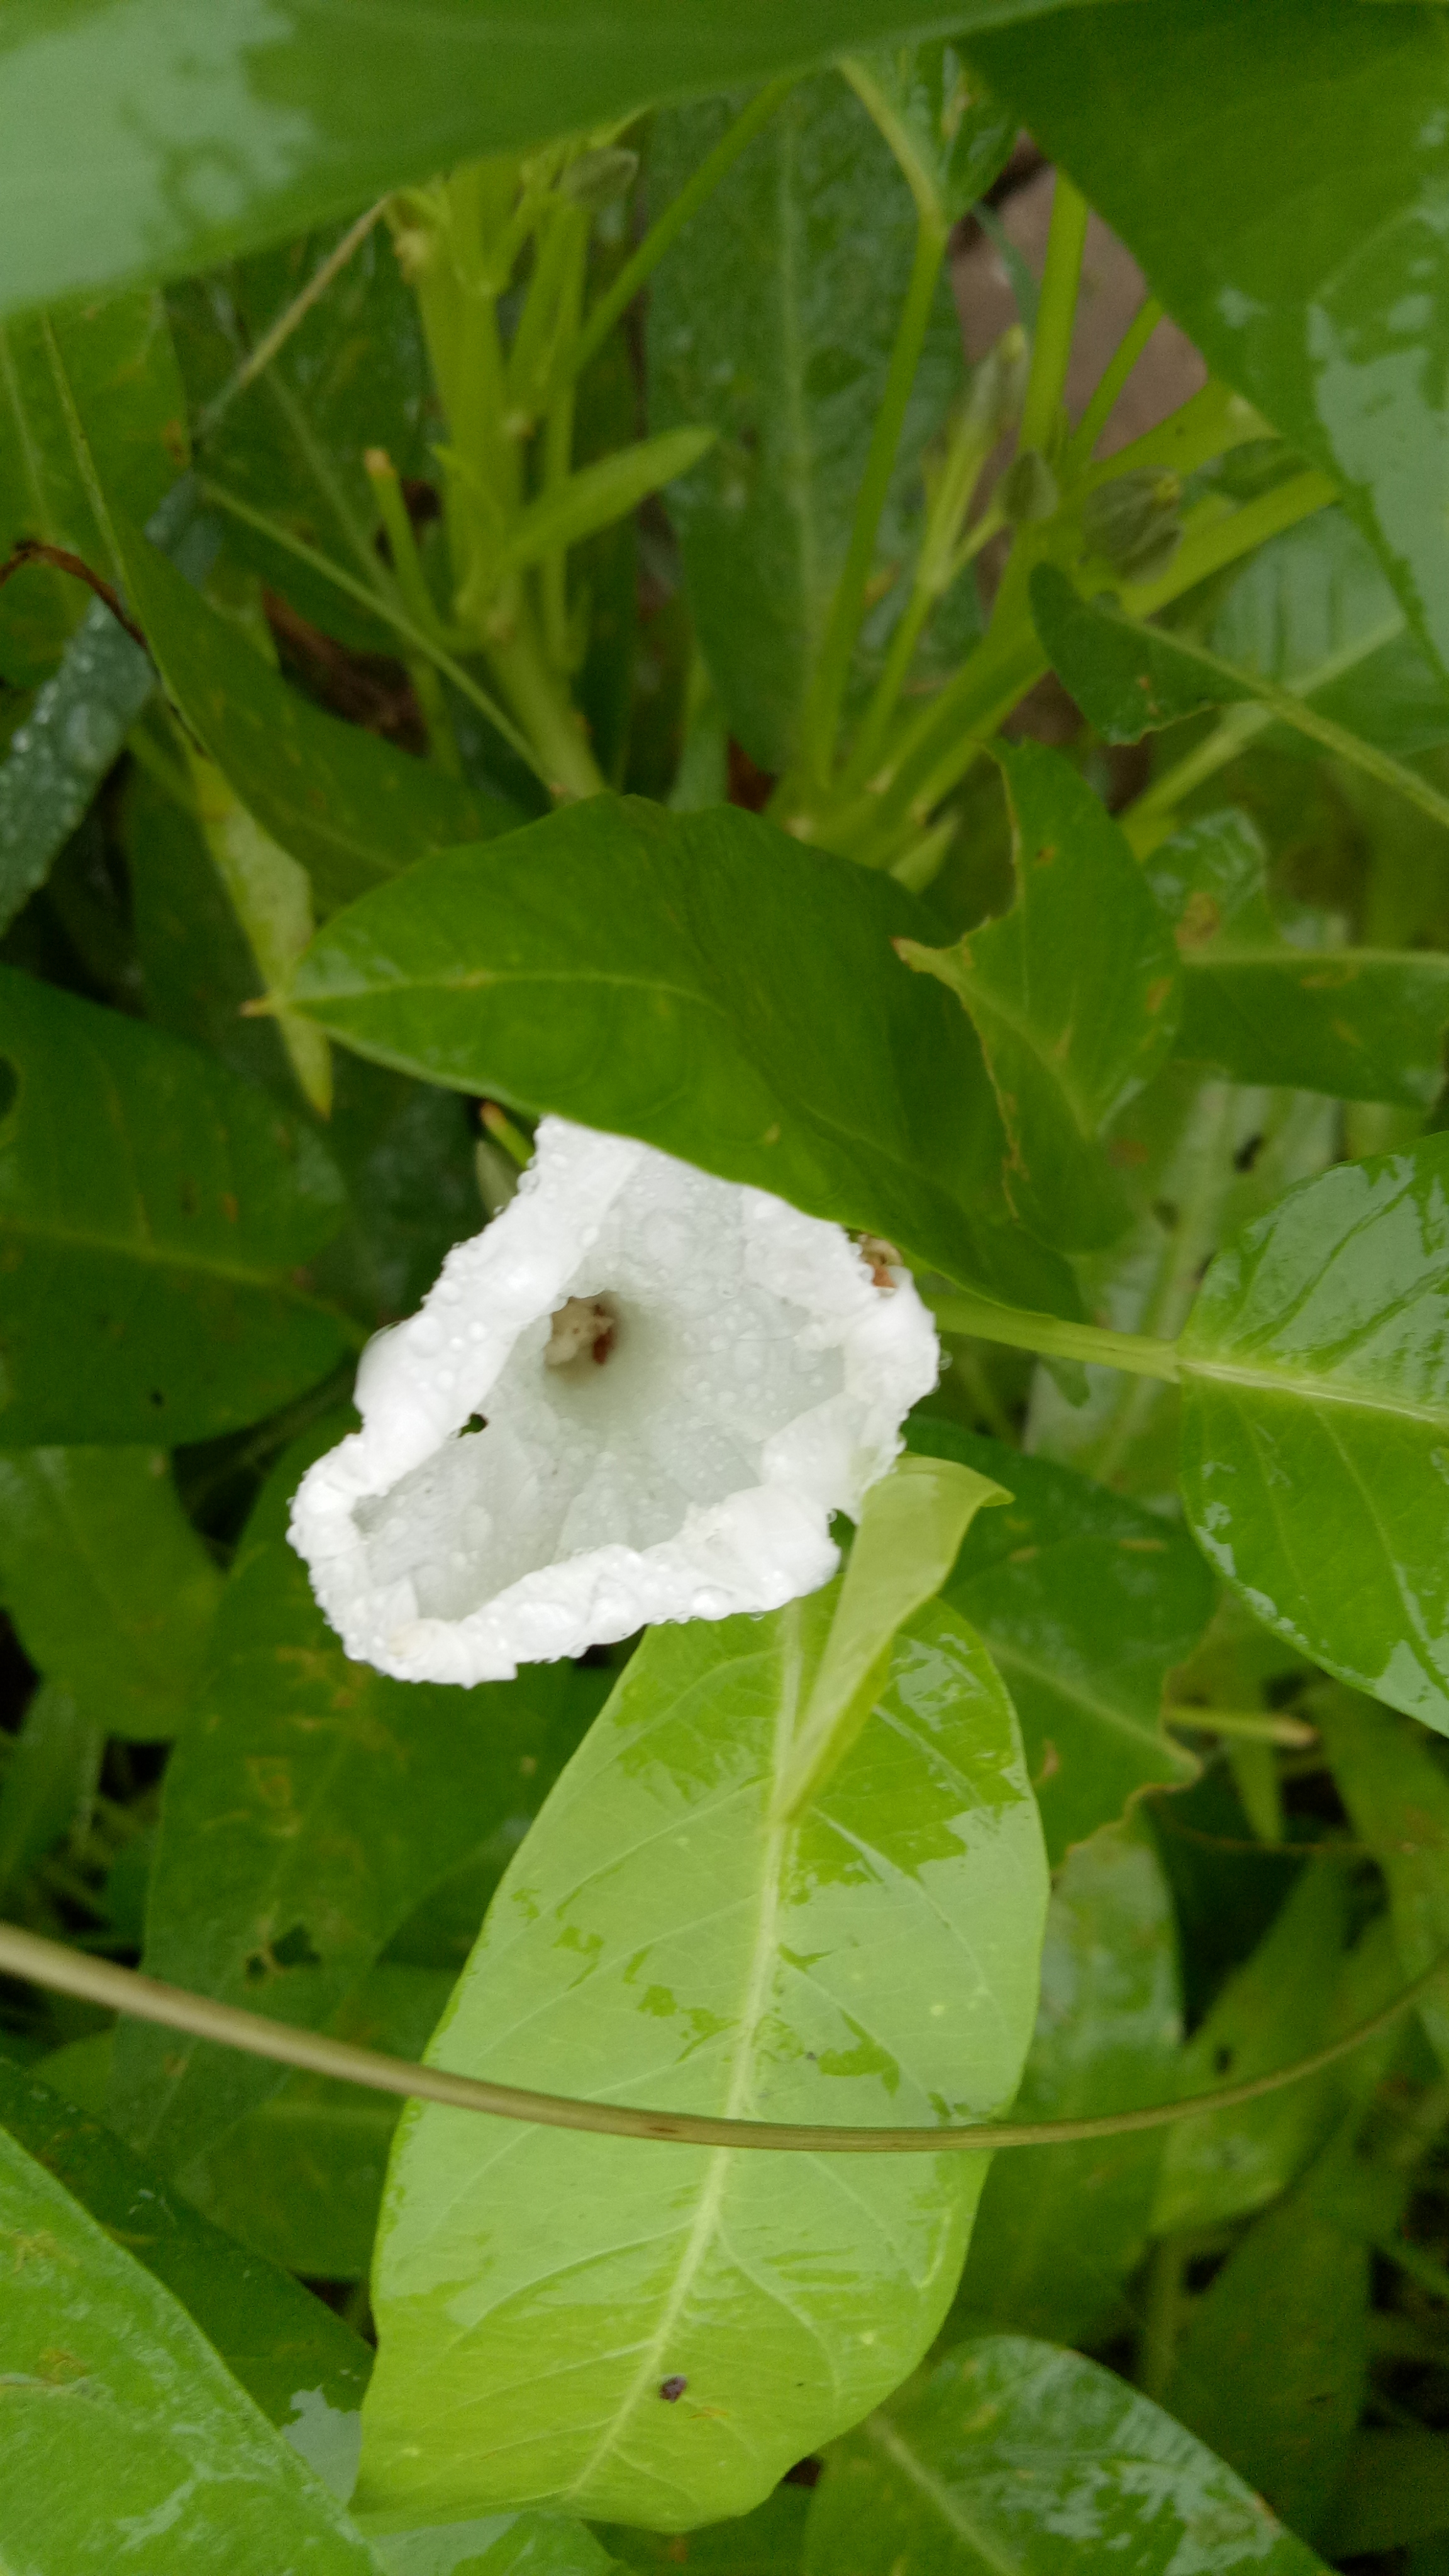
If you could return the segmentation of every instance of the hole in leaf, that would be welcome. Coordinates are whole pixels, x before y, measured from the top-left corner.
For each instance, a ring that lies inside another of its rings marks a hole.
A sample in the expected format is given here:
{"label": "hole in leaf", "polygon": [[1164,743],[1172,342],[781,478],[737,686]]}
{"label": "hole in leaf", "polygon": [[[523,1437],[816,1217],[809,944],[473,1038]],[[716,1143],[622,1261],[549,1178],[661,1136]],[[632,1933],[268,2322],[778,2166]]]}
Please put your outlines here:
{"label": "hole in leaf", "polygon": [[259,1985],[271,1977],[297,1967],[323,1965],[322,1961],[305,1926],[299,1923],[293,1926],[275,1942],[251,1954],[245,1964],[244,1974],[247,1984]]}
{"label": "hole in leaf", "polygon": [[1238,1173],[1249,1173],[1254,1166],[1266,1140],[1260,1132],[1248,1138],[1233,1156],[1234,1168]]}

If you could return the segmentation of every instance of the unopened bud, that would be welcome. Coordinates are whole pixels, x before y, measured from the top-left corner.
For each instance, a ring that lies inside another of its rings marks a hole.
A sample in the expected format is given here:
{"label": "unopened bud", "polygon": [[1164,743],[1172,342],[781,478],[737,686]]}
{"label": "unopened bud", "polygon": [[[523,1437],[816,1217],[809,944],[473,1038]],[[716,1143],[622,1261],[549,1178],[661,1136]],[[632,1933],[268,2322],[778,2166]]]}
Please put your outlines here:
{"label": "unopened bud", "polygon": [[967,429],[983,448],[992,446],[1020,415],[1029,369],[1029,351],[1026,333],[1018,323],[1007,330],[974,370],[966,398],[964,418]]}
{"label": "unopened bud", "polygon": [[1004,477],[1000,489],[1000,504],[1003,516],[1013,526],[1043,522],[1053,517],[1059,507],[1060,495],[1057,479],[1047,460],[1038,450],[1026,449],[1019,452]]}
{"label": "unopened bud", "polygon": [[1178,475],[1161,469],[1145,468],[1126,473],[1096,487],[1087,497],[1081,514],[1085,551],[1106,561],[1120,576],[1133,581],[1147,581],[1166,569],[1179,541],[1182,488]]}
{"label": "unopened bud", "polygon": [[561,193],[592,212],[625,197],[633,184],[639,169],[639,154],[622,146],[599,147],[583,154],[562,172],[558,185]]}

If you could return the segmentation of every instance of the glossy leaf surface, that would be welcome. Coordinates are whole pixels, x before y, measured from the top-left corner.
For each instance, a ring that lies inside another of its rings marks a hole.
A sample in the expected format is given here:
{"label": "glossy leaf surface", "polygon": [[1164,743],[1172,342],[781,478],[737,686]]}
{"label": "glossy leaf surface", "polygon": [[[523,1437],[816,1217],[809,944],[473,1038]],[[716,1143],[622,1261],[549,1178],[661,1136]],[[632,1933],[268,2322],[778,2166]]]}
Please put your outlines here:
{"label": "glossy leaf surface", "polygon": [[[1075,1296],[1062,1266],[1033,1243],[1008,1234],[999,1182],[1000,1131],[972,1032],[954,1002],[909,976],[890,951],[892,936],[926,931],[922,906],[883,878],[818,851],[735,809],[672,817],[641,801],[597,798],[488,846],[423,862],[404,886],[382,888],[323,929],[298,972],[291,1005],[361,1051],[428,1078],[636,1136],[725,1177],[771,1189],[809,1212],[874,1231],[961,1276],[1035,1283],[1038,1305]],[[830,953],[831,982],[800,974],[801,960]]]}
{"label": "glossy leaf surface", "polygon": [[81,2576],[115,2567],[118,2543],[149,2530],[165,2535],[168,2558],[178,2567],[223,2563],[238,2576],[277,2576],[278,2566],[305,2568],[310,2576],[369,2576],[376,2563],[336,2502],[253,2405],[174,2297],[5,2132],[0,2130],[0,2224],[14,2254],[0,2318],[0,2363],[7,2381],[0,2434],[7,2553],[36,2576]]}
{"label": "glossy leaf surface", "polygon": [[164,1453],[151,1449],[71,1447],[0,1451],[0,1597],[36,1669],[67,1686],[102,1732],[152,1741],[175,1734],[192,1713],[196,1680],[222,1585],[214,1563],[182,1510]]}
{"label": "glossy leaf surface", "polygon": [[1443,1038],[1449,1018],[1449,957],[1430,950],[1398,952],[1290,944],[1273,920],[1265,892],[1266,851],[1247,816],[1232,808],[1198,818],[1153,852],[1148,881],[1175,925],[1182,966],[1183,1005],[1175,1051],[1214,1066],[1237,1082],[1315,1090],[1336,1097],[1431,1107],[1443,1083]]}
{"label": "glossy leaf surface", "polygon": [[[836,2123],[985,2117],[1014,2090],[1030,2029],[1046,1874],[1010,1706],[978,1640],[940,1604],[917,1614],[899,1635],[889,1684],[871,1720],[798,1828],[767,1828],[802,1689],[823,1646],[837,1586],[770,1617],[651,1632],[499,1890],[479,1948],[432,2047],[438,2062],[669,2106]],[[981,2182],[949,2160],[746,2155],[507,2127],[413,2106],[399,2132],[374,2281],[381,2353],[367,2420],[360,2500],[401,2515],[536,2500],[671,2531],[749,2510],[815,2442],[854,2419],[918,2359],[949,2301]]]}
{"label": "glossy leaf surface", "polygon": [[999,2335],[961,2344],[834,2450],[811,2508],[806,2555],[806,2576],[1005,2576],[1066,2576],[1090,2554],[1101,2564],[1129,2567],[1135,2576],[1182,2576],[1183,2569],[1209,2569],[1217,2576],[1312,2576],[1322,2563],[1267,2513],[1259,2497],[1173,2418],[1093,2361],[1026,2337]]}
{"label": "glossy leaf surface", "polygon": [[6,1266],[0,1276],[0,1436],[7,1442],[195,1440],[254,1420],[320,1377],[347,1347],[345,1326],[293,1276],[336,1230],[344,1207],[336,1172],[313,1135],[193,1049],[6,968],[0,971],[0,1056],[16,1074],[16,1094],[0,1126],[0,1231]]}
{"label": "glossy leaf surface", "polygon": [[977,52],[982,68],[1135,252],[1153,288],[1220,376],[1250,398],[1293,446],[1341,480],[1348,506],[1373,539],[1400,596],[1443,662],[1449,654],[1449,533],[1437,508],[1449,422],[1438,342],[1449,276],[1439,215],[1449,171],[1449,59],[1437,10],[1358,5],[1355,0],[1276,0],[1245,15],[1234,0],[1161,0],[1150,12],[1104,6],[1063,14],[1045,46],[1028,30],[984,33]]}
{"label": "glossy leaf surface", "polygon": [[1016,900],[1010,912],[969,933],[953,950],[900,944],[908,963],[938,978],[961,999],[978,1029],[1009,1145],[1001,1177],[1008,1200],[1023,1223],[1067,1249],[1084,1249],[1120,1234],[1128,1214],[1099,1135],[1107,1120],[1156,1067],[1171,1045],[1177,1012],[1178,964],[1171,937],[1125,840],[1092,791],[1063,758],[1040,745],[1022,743],[1001,754],[1012,818]]}
{"label": "glossy leaf surface", "polygon": [[943,1596],[981,1633],[1013,1696],[1053,1865],[1122,1811],[1146,1787],[1187,1783],[1198,1769],[1193,1756],[1167,1738],[1160,1719],[1166,1674],[1192,1651],[1212,1611],[1213,1589],[1198,1554],[1170,1524],[1051,1462],[1033,1459],[933,1417],[916,1415],[908,1430],[912,1450],[958,1458],[1009,1489],[1010,1505],[977,1517]]}
{"label": "glossy leaf surface", "polygon": [[321,2300],[201,2217],[98,2119],[77,2109],[33,2074],[0,2062],[0,2125],[181,2303],[253,2401],[326,2482],[346,2495],[355,2469],[357,2415],[370,2366],[368,2347]]}
{"label": "glossy leaf surface", "polygon": [[[1056,1880],[1048,1912],[1037,2026],[1012,2117],[1023,2120],[1086,2118],[1172,2098],[1181,2030],[1175,1919],[1168,1887],[1148,1832],[1131,1824],[1105,1827],[1070,1853]],[[1164,2138],[1151,2133],[1053,2149],[1047,2173],[1030,2153],[999,2154],[987,2179],[958,2296],[960,2321],[1010,2326],[1068,2344],[1098,2337],[1117,2316],[1124,2284],[1142,2259]]]}
{"label": "glossy leaf surface", "polygon": [[122,532],[129,590],[174,702],[251,814],[309,873],[325,908],[349,901],[430,851],[483,838],[519,819],[503,802],[480,798],[430,765],[317,708],[284,681],[157,551],[132,531]]}
{"label": "glossy leaf surface", "polygon": [[[777,111],[665,257],[651,291],[648,337],[651,417],[658,423],[710,424],[719,439],[669,495],[696,632],[732,732],[761,769],[781,772],[798,749],[804,706],[840,574],[914,254],[917,220],[910,191],[892,153],[847,83],[833,72],[800,85]],[[856,684],[870,678],[906,593],[899,571],[919,504],[921,449],[941,424],[962,380],[960,330],[948,286],[940,280],[875,551],[883,595],[856,656]],[[664,206],[721,138],[743,101],[734,96],[670,111],[656,121],[649,153],[651,201]]]}
{"label": "glossy leaf surface", "polygon": [[[545,23],[521,0],[437,0],[425,20],[339,22],[325,0],[293,0],[260,13],[255,0],[226,0],[208,15],[203,46],[173,0],[88,0],[79,13],[59,0],[34,0],[6,34],[0,161],[8,180],[0,205],[0,311],[118,276],[184,272],[298,230],[456,162],[629,115],[650,98],[696,94],[860,45],[943,31],[963,18],[916,0],[748,0],[728,14],[685,15],[639,0],[599,18],[582,0],[562,0]],[[1041,10],[1041,0],[971,0],[964,21],[976,27]],[[194,175],[209,166],[226,173],[226,186],[207,190]]]}
{"label": "glossy leaf surface", "polygon": [[[290,2021],[323,2026],[432,1885],[502,1825],[530,1815],[567,1744],[571,1697],[591,1705],[591,1682],[566,1666],[532,1666],[521,1681],[469,1691],[397,1683],[347,1659],[313,1601],[305,1570],[285,1539],[286,1509],[305,1458],[283,1460],[249,1525],[222,1603],[191,1729],[168,1767],[147,1914],[146,1969],[162,1978]],[[121,2024],[112,2088],[118,2126],[166,2167],[197,2153],[284,2082],[284,2068],[137,2022]]]}
{"label": "glossy leaf surface", "polygon": [[1180,1345],[1184,1372],[1183,1493],[1190,1522],[1209,1559],[1265,1622],[1341,1678],[1449,1733],[1449,1653],[1446,1583],[1449,1495],[1440,1463],[1449,1415],[1449,1346],[1442,1303],[1449,1278],[1449,1142],[1435,1135],[1405,1154],[1339,1166],[1291,1192],[1213,1262]]}
{"label": "glossy leaf surface", "polygon": [[[1183,2052],[1176,2090],[1184,2095],[1255,2077],[1310,2054],[1325,2042],[1346,1932],[1348,1877],[1343,1865],[1325,1859],[1306,1868],[1251,1958],[1224,1986]],[[1319,2144],[1334,2104],[1330,2081],[1297,2084],[1253,2103],[1185,2119],[1168,2130],[1151,2221],[1155,2234],[1211,2229],[1263,2206],[1284,2190]]]}

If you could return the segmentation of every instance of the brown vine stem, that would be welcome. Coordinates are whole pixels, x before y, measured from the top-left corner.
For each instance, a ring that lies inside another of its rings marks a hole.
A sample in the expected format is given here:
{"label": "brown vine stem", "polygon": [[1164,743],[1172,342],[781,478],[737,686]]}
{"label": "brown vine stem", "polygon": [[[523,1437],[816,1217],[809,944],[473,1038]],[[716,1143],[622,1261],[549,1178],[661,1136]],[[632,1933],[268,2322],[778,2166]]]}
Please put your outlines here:
{"label": "brown vine stem", "polygon": [[9,581],[16,573],[30,565],[45,565],[83,582],[107,608],[129,637],[150,655],[145,634],[127,615],[114,588],[81,558],[69,550],[38,540],[26,538],[17,542],[9,558],[0,567],[0,587]]}
{"label": "brown vine stem", "polygon": [[1154,2129],[1211,2111],[1240,2106],[1314,2075],[1379,2034],[1420,1998],[1449,1962],[1446,1950],[1379,2012],[1324,2049],[1266,2075],[1168,2103],[1098,2117],[1049,2123],[883,2128],[763,2122],[662,2111],[558,2096],[477,2079],[393,2058],[314,2032],[296,2029],[96,1959],[10,1925],[0,1923],[0,1972],[270,2060],[386,2092],[532,2124],[703,2147],[811,2153],[889,2153],[994,2152],[1002,2148],[1078,2143]]}

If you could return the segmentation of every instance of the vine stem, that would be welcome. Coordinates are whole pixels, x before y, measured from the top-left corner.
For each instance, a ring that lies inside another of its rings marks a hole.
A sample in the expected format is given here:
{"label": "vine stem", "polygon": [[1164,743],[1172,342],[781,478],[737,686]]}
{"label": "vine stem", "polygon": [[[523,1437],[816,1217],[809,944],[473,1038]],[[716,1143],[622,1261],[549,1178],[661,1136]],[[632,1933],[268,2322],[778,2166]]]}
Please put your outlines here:
{"label": "vine stem", "polygon": [[1307,2079],[1373,2039],[1418,2001],[1449,1962],[1447,1949],[1380,2011],[1325,2048],[1263,2076],[1138,2110],[1068,2121],[885,2128],[765,2122],[670,2112],[535,2092],[400,2060],[312,2031],[295,2028],[113,1965],[8,1924],[0,1924],[0,1972],[250,2054],[376,2090],[536,2125],[702,2147],[801,2153],[994,2153],[997,2149],[1079,2143],[1166,2127],[1186,2118],[1239,2106]]}

